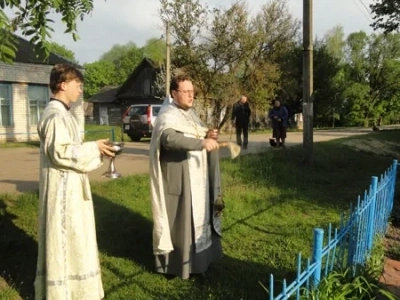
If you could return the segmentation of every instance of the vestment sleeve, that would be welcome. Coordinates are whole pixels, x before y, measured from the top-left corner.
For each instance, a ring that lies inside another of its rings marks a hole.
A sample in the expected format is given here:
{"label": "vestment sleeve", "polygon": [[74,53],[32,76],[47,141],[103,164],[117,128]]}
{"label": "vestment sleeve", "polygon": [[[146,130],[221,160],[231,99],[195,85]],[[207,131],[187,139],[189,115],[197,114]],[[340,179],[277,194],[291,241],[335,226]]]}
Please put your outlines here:
{"label": "vestment sleeve", "polygon": [[70,129],[76,129],[72,123],[70,128],[68,128],[69,124],[67,124],[62,116],[55,114],[43,122],[39,129],[43,150],[56,168],[61,168],[70,169],[79,172],[85,173],[99,168],[102,164],[102,156],[97,146],[96,142],[87,142],[80,144],[76,143],[71,135]]}
{"label": "vestment sleeve", "polygon": [[165,129],[161,135],[160,141],[162,146],[167,150],[174,150],[195,151],[199,151],[203,150],[202,141],[201,139],[191,138],[192,137],[187,137],[182,133],[178,132],[173,129]]}

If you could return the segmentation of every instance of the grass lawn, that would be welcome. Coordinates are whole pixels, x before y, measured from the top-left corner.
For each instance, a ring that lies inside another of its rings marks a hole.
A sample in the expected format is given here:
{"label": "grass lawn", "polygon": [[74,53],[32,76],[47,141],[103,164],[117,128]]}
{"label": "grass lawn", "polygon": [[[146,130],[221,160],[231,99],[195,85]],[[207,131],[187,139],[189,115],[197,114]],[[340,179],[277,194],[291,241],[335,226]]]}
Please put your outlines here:
{"label": "grass lawn", "polygon": [[[89,125],[85,124],[85,141],[94,141],[100,139],[104,139],[108,138],[111,141],[113,138],[117,141],[130,141],[130,139],[127,135],[122,132],[121,127],[117,126]],[[31,141],[27,142],[0,142],[0,148],[6,148],[27,147],[39,147],[40,145],[39,141]],[[114,136],[112,133],[112,128],[114,131]]]}
{"label": "grass lawn", "polygon": [[[338,223],[340,213],[347,210],[350,202],[355,202],[357,196],[369,186],[371,175],[380,175],[392,162],[393,156],[355,150],[343,144],[351,139],[315,144],[315,164],[312,169],[301,164],[302,148],[298,147],[252,155],[242,156],[235,160],[222,160],[222,170],[226,207],[224,214],[223,246],[225,257],[211,266],[205,277],[196,277],[190,280],[170,279],[153,272],[153,261],[151,239],[152,228],[149,196],[148,175],[130,176],[103,183],[92,183],[96,216],[98,241],[100,251],[103,280],[107,300],[128,299],[160,299],[165,300],[196,299],[266,299],[267,295],[259,283],[268,286],[269,274],[273,273],[276,279],[293,279],[297,253],[301,252],[305,258],[311,256],[312,228],[319,226],[325,228],[329,222]],[[37,246],[36,237],[37,191],[18,196],[0,195],[0,273],[0,299],[19,299],[17,294],[26,299],[32,299]],[[400,142],[398,130],[371,134],[363,139],[396,141]]]}

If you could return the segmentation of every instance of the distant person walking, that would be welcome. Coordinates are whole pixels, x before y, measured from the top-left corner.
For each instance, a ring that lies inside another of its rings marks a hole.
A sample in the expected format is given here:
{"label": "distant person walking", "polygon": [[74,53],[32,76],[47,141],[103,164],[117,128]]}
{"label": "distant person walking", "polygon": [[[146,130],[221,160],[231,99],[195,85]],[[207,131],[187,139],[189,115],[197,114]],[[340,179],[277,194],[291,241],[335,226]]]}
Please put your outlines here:
{"label": "distant person walking", "polygon": [[280,101],[276,100],[274,106],[271,110],[269,114],[269,116],[272,122],[273,134],[273,138],[275,138],[276,143],[276,147],[281,147],[279,146],[285,147],[286,131],[287,126],[288,122],[288,112],[286,108],[287,107],[281,106],[281,105]]}
{"label": "distant person walking", "polygon": [[[236,136],[237,144],[244,147],[242,148],[247,150],[248,140],[248,130],[251,111],[249,106],[247,97],[243,95],[238,102],[234,104],[232,112],[232,119],[231,117],[232,122],[235,126],[236,130]],[[243,144],[242,143],[242,139],[241,137],[243,131]]]}

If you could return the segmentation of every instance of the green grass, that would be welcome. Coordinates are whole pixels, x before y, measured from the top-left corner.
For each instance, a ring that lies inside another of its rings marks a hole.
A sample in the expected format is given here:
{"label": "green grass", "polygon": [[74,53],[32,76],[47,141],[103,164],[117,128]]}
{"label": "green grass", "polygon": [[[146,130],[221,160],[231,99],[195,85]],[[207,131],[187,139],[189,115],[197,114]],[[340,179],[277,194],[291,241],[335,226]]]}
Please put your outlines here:
{"label": "green grass", "polygon": [[[390,164],[393,158],[379,156],[369,153],[357,152],[337,141],[315,144],[315,164],[313,168],[302,165],[302,147],[297,147],[252,155],[242,156],[235,160],[222,160],[222,171],[226,206],[223,223],[223,246],[225,257],[211,266],[205,277],[195,277],[189,280],[169,279],[153,272],[152,238],[152,227],[148,180],[148,175],[129,176],[104,183],[92,183],[94,198],[98,241],[106,299],[158,299],[167,300],[190,299],[265,299],[267,295],[259,282],[268,287],[269,273],[273,272],[276,280],[291,279],[295,276],[295,264],[297,253],[301,252],[304,257],[311,257],[312,233],[314,227],[326,227],[329,222],[338,223],[340,213],[347,210],[350,202],[355,202],[357,196],[369,186],[371,175],[380,175]],[[15,196],[0,194],[0,269],[5,271],[4,278],[12,288],[0,292],[0,299],[18,299],[2,296],[14,289],[25,299],[32,294],[37,250],[36,235],[36,216],[38,197],[36,192]],[[396,132],[380,132],[381,137],[391,140]],[[379,136],[374,134],[371,138]]]}
{"label": "green grass", "polygon": [[[89,125],[85,125],[85,141],[94,141],[100,139],[104,139],[108,138],[111,141],[114,137],[115,141],[130,141],[130,139],[127,135],[122,132],[121,127],[117,126]],[[23,147],[36,148],[40,146],[39,141],[30,141],[26,142],[0,142],[0,148],[14,148]],[[114,129],[114,135],[112,133],[112,129]]]}
{"label": "green grass", "polygon": [[113,137],[112,132],[112,128],[114,131],[114,137],[115,141],[130,141],[130,139],[127,135],[122,132],[122,127],[118,126],[95,125],[85,125],[85,140],[88,141],[94,141],[100,139],[109,138],[111,141]]}
{"label": "green grass", "polygon": [[19,148],[23,147],[32,148],[36,148],[40,147],[40,142],[38,141],[30,141],[28,142],[0,142],[0,149],[3,148]]}
{"label": "green grass", "polygon": [[[272,133],[272,129],[268,128],[266,129],[255,129],[249,130],[249,134],[270,134]],[[293,125],[292,127],[288,127],[287,130],[287,132],[302,132],[302,129],[299,129],[297,128]]]}

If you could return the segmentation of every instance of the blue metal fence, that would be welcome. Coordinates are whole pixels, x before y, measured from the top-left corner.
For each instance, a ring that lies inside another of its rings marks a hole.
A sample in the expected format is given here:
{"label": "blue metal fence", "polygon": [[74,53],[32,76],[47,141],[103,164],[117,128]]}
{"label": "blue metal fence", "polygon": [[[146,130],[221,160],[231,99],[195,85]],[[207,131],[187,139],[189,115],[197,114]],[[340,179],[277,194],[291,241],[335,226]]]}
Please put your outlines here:
{"label": "blue metal fence", "polygon": [[332,231],[332,224],[328,226],[327,242],[324,247],[324,230],[320,228],[314,229],[314,238],[312,258],[306,260],[306,264],[303,268],[301,254],[298,255],[297,262],[297,270],[296,279],[288,286],[286,280],[283,280],[281,293],[274,297],[274,286],[275,284],[273,275],[270,276],[269,299],[274,300],[288,299],[289,297],[294,296],[299,300],[302,291],[308,291],[313,287],[317,286],[322,276],[326,276],[335,268],[340,268],[354,267],[358,265],[364,265],[372,249],[375,236],[382,236],[386,233],[388,222],[393,206],[398,162],[395,159],[392,164],[388,169],[380,178],[376,177],[372,177],[371,183],[368,191],[365,191],[362,199],[359,195],[356,207],[351,206],[348,217],[342,214],[339,228]]}

